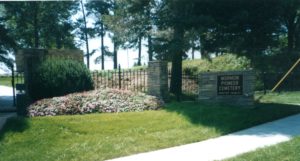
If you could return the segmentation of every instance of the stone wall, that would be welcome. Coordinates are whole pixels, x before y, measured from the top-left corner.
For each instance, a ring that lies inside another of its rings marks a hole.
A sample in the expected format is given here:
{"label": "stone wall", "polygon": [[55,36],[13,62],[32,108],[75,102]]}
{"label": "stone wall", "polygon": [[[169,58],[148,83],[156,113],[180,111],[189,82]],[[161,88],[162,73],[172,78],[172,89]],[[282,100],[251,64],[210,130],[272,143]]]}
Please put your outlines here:
{"label": "stone wall", "polygon": [[200,101],[221,103],[238,105],[247,106],[252,106],[254,103],[254,92],[255,76],[253,71],[230,71],[228,72],[211,72],[201,73],[199,76],[199,93],[198,100]]}
{"label": "stone wall", "polygon": [[168,88],[168,79],[167,62],[163,61],[150,61],[148,64],[148,76],[147,80],[148,88],[148,94],[151,95],[156,96],[164,100],[165,101],[167,101],[169,97]]}

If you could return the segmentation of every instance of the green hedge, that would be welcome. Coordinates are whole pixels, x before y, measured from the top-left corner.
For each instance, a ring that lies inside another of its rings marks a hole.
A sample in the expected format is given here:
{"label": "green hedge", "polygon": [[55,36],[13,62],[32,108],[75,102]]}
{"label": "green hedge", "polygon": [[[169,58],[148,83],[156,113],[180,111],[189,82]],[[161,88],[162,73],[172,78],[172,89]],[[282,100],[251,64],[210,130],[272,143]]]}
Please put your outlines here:
{"label": "green hedge", "polygon": [[57,96],[61,96],[69,93],[85,91],[94,89],[93,82],[89,71],[84,64],[74,60],[61,59],[55,58],[48,58],[48,59],[39,64],[33,71],[32,76],[29,82],[29,92],[31,99],[36,100],[44,98],[48,98]]}
{"label": "green hedge", "polygon": [[239,57],[235,55],[231,54],[225,54],[220,56],[219,56],[210,60],[202,59],[191,60],[187,60],[183,61],[183,72],[187,73],[188,74],[199,74],[200,72],[215,71],[223,71],[242,70],[247,70],[252,69],[251,65],[251,61],[245,57]]}

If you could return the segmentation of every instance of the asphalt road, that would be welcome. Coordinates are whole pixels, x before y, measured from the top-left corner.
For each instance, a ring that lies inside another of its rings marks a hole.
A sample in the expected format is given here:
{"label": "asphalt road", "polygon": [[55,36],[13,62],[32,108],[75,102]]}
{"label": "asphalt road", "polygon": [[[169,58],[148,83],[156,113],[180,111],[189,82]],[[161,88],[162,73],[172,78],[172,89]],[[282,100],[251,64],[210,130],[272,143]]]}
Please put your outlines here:
{"label": "asphalt road", "polygon": [[11,87],[1,86],[0,87],[0,112],[4,111],[8,111],[15,110],[15,107],[13,107],[13,89]]}

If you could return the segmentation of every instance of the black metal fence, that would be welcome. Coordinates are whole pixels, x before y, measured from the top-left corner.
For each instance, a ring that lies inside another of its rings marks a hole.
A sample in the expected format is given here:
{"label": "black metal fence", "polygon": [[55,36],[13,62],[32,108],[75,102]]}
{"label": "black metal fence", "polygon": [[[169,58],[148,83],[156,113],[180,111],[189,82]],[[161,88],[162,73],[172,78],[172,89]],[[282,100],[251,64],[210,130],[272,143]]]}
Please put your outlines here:
{"label": "black metal fence", "polygon": [[147,91],[147,70],[145,69],[128,70],[119,68],[118,70],[112,70],[96,71],[92,72],[92,76],[94,81],[94,85],[96,89],[103,88],[112,88],[126,90],[145,92]]}
{"label": "black metal fence", "polygon": [[[24,78],[24,72],[14,71],[12,71],[11,80],[11,84],[13,88],[13,105],[16,106],[16,96],[17,92],[22,92],[23,90],[23,93],[25,89],[24,86],[25,88],[24,81],[25,83]],[[20,88],[21,86],[22,88],[22,89]]]}
{"label": "black metal fence", "polygon": [[[183,72],[182,75],[182,93],[186,95],[194,96],[198,94],[199,81],[198,77],[199,76],[191,73],[185,72]],[[171,70],[169,70],[168,73],[168,86],[170,89],[171,75]]]}
{"label": "black metal fence", "polygon": [[[112,88],[126,90],[145,92],[147,92],[148,87],[147,85],[147,81],[148,73],[147,69],[136,69],[132,70],[132,69],[128,70],[119,68],[118,70],[113,70],[95,71],[91,73],[93,78],[95,87],[96,89],[105,88]],[[182,90],[184,94],[191,95],[196,95],[198,92],[198,77],[199,76],[186,73],[183,73],[182,78]],[[168,83],[170,87],[171,74],[170,70],[168,73]]]}
{"label": "black metal fence", "polygon": [[24,84],[24,72],[20,72],[16,71],[14,73],[14,81],[15,85],[18,84]]}

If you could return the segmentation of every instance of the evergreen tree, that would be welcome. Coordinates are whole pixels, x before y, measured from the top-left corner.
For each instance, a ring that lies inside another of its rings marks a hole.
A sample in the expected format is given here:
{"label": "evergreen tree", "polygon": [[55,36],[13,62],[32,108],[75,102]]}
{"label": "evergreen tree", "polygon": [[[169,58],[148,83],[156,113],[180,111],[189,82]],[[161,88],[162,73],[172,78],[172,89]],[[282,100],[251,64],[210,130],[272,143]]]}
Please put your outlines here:
{"label": "evergreen tree", "polygon": [[74,37],[71,33],[73,29],[71,21],[71,17],[75,11],[77,7],[77,2],[73,1],[56,1],[49,2],[41,1],[33,1],[29,2],[25,1],[23,2],[7,2],[3,3],[5,10],[4,18],[6,21],[5,25],[9,28],[13,30],[12,35],[16,41],[21,47],[26,48],[64,48],[62,47],[71,48],[75,48]]}
{"label": "evergreen tree", "polygon": [[[87,2],[86,7],[89,15],[92,15],[95,19],[94,27],[95,33],[98,37],[99,35],[101,39],[101,59],[100,57],[101,63],[101,69],[104,70],[105,56],[106,55],[110,55],[104,44],[104,39],[107,28],[105,24],[104,23],[104,16],[109,14],[109,12],[111,9],[113,4],[112,4],[113,2],[109,0],[105,0],[93,1],[92,0]],[[96,61],[99,60],[99,58],[97,58]]]}

